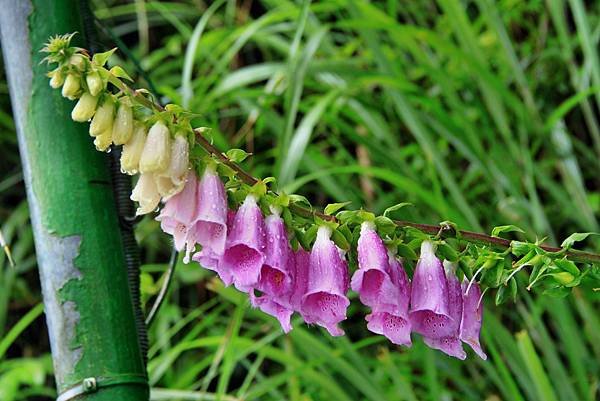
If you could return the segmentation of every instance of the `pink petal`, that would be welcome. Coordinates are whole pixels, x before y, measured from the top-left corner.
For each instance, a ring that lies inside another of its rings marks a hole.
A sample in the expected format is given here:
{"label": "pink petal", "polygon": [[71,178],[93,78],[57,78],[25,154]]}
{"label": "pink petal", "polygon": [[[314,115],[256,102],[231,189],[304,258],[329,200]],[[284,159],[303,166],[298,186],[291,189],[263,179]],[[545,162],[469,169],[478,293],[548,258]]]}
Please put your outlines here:
{"label": "pink petal", "polygon": [[316,240],[310,255],[307,292],[303,298],[301,306],[302,312],[306,319],[324,327],[334,336],[343,335],[343,331],[336,325],[346,318],[346,310],[350,302],[346,296],[348,288],[348,276],[347,263],[342,257],[338,249],[330,238],[332,230],[322,225],[318,231]]}
{"label": "pink petal", "polygon": [[247,292],[256,286],[259,280],[262,266],[265,261],[265,232],[264,219],[255,199],[253,195],[248,195],[238,211],[232,224],[232,228],[227,239],[227,245],[219,266],[222,271],[228,271],[232,275],[234,285],[241,291]]}
{"label": "pink petal", "polygon": [[435,255],[433,249],[433,244],[429,241],[423,241],[421,248],[421,254],[414,273],[411,291],[411,299],[410,320],[414,331],[430,338],[439,338],[451,335],[453,331],[452,320],[449,313],[448,300],[448,290],[447,283],[441,261]]}
{"label": "pink petal", "polygon": [[182,191],[176,195],[168,199],[156,220],[160,222],[161,228],[164,232],[170,234],[174,237],[175,247],[178,251],[183,250],[189,228],[193,225],[196,203],[197,177],[193,174],[188,174],[188,179]]}
{"label": "pink petal", "polygon": [[412,345],[411,336],[411,326],[409,320],[386,312],[374,312],[366,316],[367,323],[367,328],[374,333],[383,335],[389,339],[393,343],[399,345],[410,346]]}
{"label": "pink petal", "polygon": [[[483,305],[481,301],[481,291],[477,283],[473,283],[470,288],[468,288],[468,281],[466,280],[462,283],[463,301],[463,305],[462,318],[460,324],[460,339],[471,347],[481,359],[486,360],[487,356],[481,347],[479,339],[483,316]],[[467,292],[467,288],[470,290]]]}

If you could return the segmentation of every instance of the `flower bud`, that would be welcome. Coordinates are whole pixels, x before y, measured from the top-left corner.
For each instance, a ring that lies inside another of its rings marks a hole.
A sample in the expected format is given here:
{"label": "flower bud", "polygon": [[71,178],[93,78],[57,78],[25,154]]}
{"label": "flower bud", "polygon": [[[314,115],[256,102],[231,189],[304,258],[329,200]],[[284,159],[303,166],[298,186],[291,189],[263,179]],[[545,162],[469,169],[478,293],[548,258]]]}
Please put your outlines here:
{"label": "flower bud", "polygon": [[172,143],[171,147],[170,162],[168,168],[162,173],[157,176],[157,184],[159,192],[163,198],[168,198],[180,192],[184,185],[188,171],[189,161],[189,144],[185,136],[178,134]]}
{"label": "flower bud", "polygon": [[97,136],[108,130],[111,130],[111,139],[112,137],[112,129],[113,125],[114,113],[114,103],[110,97],[105,97],[105,100],[97,110],[94,116],[90,125],[89,132],[91,136]]}
{"label": "flower bud", "polygon": [[89,93],[85,92],[79,100],[75,106],[72,111],[71,116],[74,121],[81,122],[85,122],[89,120],[93,117],[96,110],[96,106],[98,101],[98,96],[93,96]]}
{"label": "flower bud", "polygon": [[132,135],[133,131],[133,112],[128,98],[123,98],[117,110],[117,114],[113,123],[113,142],[117,145],[121,145],[129,141]]}
{"label": "flower bud", "polygon": [[98,95],[103,89],[103,83],[101,78],[98,72],[96,71],[92,71],[86,75],[86,82],[90,93],[94,96]]}
{"label": "flower bud", "polygon": [[62,96],[67,98],[73,100],[77,97],[80,91],[80,76],[72,73],[69,73],[66,78],[62,90]]}
{"label": "flower bud", "polygon": [[80,71],[83,71],[85,68],[85,61],[86,57],[80,54],[75,54],[71,56],[69,60],[69,64],[70,64]]}
{"label": "flower bud", "polygon": [[110,129],[106,130],[96,137],[94,141],[94,145],[95,145],[97,150],[103,152],[107,150],[111,144],[112,142],[112,131],[113,130]]}
{"label": "flower bud", "polygon": [[55,89],[56,89],[62,86],[65,80],[64,76],[59,69],[57,69],[49,73],[50,81],[50,86]]}
{"label": "flower bud", "polygon": [[160,197],[155,182],[153,174],[149,173],[140,175],[135,187],[132,192],[130,199],[139,203],[139,206],[136,211],[136,215],[141,215],[149,213],[156,209],[160,201]]}
{"label": "flower bud", "polygon": [[148,134],[140,160],[140,172],[144,173],[153,172],[162,172],[169,166],[170,154],[170,135],[167,126],[161,122],[156,122],[151,128]]}
{"label": "flower bud", "polygon": [[121,162],[121,171],[130,175],[137,174],[139,169],[139,162],[146,140],[146,128],[140,124],[135,127],[131,140],[123,145],[120,162]]}

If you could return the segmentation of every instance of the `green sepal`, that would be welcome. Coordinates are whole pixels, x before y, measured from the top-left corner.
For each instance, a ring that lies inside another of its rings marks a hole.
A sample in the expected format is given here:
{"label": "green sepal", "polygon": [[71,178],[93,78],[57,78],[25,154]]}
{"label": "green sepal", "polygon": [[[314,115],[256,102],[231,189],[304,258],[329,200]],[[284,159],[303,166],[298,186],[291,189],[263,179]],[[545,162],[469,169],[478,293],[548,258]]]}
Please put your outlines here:
{"label": "green sepal", "polygon": [[105,52],[99,53],[94,54],[92,58],[92,62],[98,66],[104,66],[108,60],[117,49],[118,48],[114,48],[110,50]]}

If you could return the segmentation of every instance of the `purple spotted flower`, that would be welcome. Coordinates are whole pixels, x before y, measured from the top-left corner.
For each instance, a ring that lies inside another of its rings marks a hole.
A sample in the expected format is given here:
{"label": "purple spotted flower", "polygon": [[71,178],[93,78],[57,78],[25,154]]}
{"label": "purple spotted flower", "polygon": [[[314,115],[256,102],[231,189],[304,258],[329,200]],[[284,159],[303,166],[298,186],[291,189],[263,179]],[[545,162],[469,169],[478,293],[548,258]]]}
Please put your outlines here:
{"label": "purple spotted flower", "polygon": [[252,305],[259,308],[264,312],[275,316],[279,321],[285,333],[291,330],[290,318],[293,313],[293,309],[290,302],[290,297],[293,290],[294,256],[290,247],[284,221],[278,214],[272,214],[265,219],[266,235],[265,261],[260,271],[260,277],[256,289],[262,292],[262,296],[254,297],[254,291],[249,292]]}
{"label": "purple spotted flower", "polygon": [[183,250],[186,244],[189,229],[194,224],[197,198],[197,190],[198,182],[195,174],[189,174],[186,182],[182,191],[167,200],[159,215],[156,220],[160,222],[161,229],[165,232],[173,236],[175,248],[179,251]]}
{"label": "purple spotted flower", "polygon": [[[195,212],[195,221],[193,227],[189,229],[188,238],[190,243],[201,245],[202,249],[200,254],[197,258],[204,267],[214,269],[217,262],[220,257],[224,253],[227,234],[227,198],[224,186],[220,178],[212,168],[207,167],[198,185],[197,194],[198,199]],[[193,246],[188,248],[187,256],[189,259],[189,253],[193,250]]]}
{"label": "purple spotted flower", "polygon": [[395,298],[391,304],[386,302],[373,307],[372,313],[366,316],[367,324],[367,328],[371,331],[377,334],[382,334],[395,344],[408,346],[412,345],[411,336],[411,325],[408,313],[409,302],[410,298],[410,282],[402,265],[392,253],[388,253],[388,259],[390,280],[393,286],[393,293]]}
{"label": "purple spotted flower", "polygon": [[484,360],[486,360],[487,356],[481,347],[479,340],[480,331],[482,323],[483,313],[483,306],[481,300],[481,291],[477,283],[473,283],[469,289],[468,281],[466,280],[462,282],[463,307],[462,318],[460,324],[460,339],[471,347],[476,352],[478,356]]}
{"label": "purple spotted flower", "polygon": [[240,291],[249,292],[258,284],[262,267],[266,259],[265,250],[265,226],[263,217],[254,195],[249,194],[240,207],[236,214],[231,227],[231,231],[228,235],[224,253],[219,262],[219,270],[231,274],[232,282]]}
{"label": "purple spotted flower", "polygon": [[411,306],[409,315],[413,331],[431,339],[446,337],[452,335],[452,322],[448,302],[448,287],[442,263],[435,255],[432,241],[423,241],[421,248],[421,253],[413,276],[411,292]]}
{"label": "purple spotted flower", "polygon": [[322,225],[318,230],[316,239],[311,252],[309,262],[307,291],[302,300],[301,308],[307,323],[315,323],[325,328],[333,336],[340,336],[344,334],[343,330],[338,327],[338,323],[346,319],[346,310],[350,302],[346,295],[349,285],[347,264],[340,251],[331,239],[331,229]]}
{"label": "purple spotted flower", "polygon": [[463,308],[463,303],[461,286],[456,276],[455,272],[456,266],[452,262],[444,261],[444,267],[447,281],[448,291],[448,312],[452,320],[445,326],[452,331],[449,335],[442,337],[430,338],[424,335],[424,341],[429,347],[440,350],[449,355],[462,360],[466,359],[466,354],[462,347],[461,341],[459,338],[459,330]]}
{"label": "purple spotted flower", "polygon": [[392,310],[399,297],[398,289],[391,280],[387,249],[375,230],[375,225],[371,222],[364,222],[361,226],[360,236],[357,244],[358,264],[359,268],[354,274],[351,281],[351,288],[358,293],[362,303],[380,311]]}

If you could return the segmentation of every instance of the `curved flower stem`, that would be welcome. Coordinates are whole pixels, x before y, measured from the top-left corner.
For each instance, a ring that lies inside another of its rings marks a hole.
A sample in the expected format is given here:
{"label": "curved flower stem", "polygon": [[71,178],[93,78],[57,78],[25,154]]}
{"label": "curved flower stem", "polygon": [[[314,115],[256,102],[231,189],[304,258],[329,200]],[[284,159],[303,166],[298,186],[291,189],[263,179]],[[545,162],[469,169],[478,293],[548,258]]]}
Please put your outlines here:
{"label": "curved flower stem", "polygon": [[[412,227],[432,235],[439,235],[443,238],[454,238],[476,243],[488,245],[500,249],[509,249],[512,241],[505,239],[484,234],[465,230],[456,230],[451,227],[443,225],[431,225],[399,220],[393,222],[400,227]],[[221,152],[205,138],[199,130],[196,130],[196,140],[208,153],[212,154],[229,167],[235,171],[243,182],[249,185],[255,185],[259,180],[246,172],[238,165],[230,160],[225,154]],[[575,262],[590,263],[600,263],[600,254],[571,249],[564,253],[569,259]],[[295,213],[304,217],[311,217],[316,216],[324,220],[333,221],[337,221],[334,216],[328,215],[293,204],[289,207]],[[555,247],[540,244],[540,248],[547,252],[556,253],[565,251],[561,248]]]}

